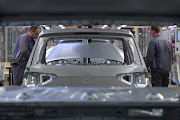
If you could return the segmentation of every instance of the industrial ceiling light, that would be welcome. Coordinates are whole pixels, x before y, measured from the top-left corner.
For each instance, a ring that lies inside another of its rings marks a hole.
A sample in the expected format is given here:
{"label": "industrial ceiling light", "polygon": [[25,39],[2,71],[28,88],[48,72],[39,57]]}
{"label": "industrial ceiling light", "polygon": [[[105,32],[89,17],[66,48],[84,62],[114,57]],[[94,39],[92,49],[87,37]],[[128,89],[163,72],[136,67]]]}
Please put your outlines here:
{"label": "industrial ceiling light", "polygon": [[105,29],[105,27],[109,26],[107,25],[102,25],[104,26],[100,28]]}
{"label": "industrial ceiling light", "polygon": [[46,29],[49,30],[50,30],[50,27],[49,26],[45,26]]}
{"label": "industrial ceiling light", "polygon": [[168,26],[168,28],[173,28],[178,26],[176,25],[172,25],[174,26]]}
{"label": "industrial ceiling light", "polygon": [[47,30],[50,30],[50,26],[45,25],[39,25],[42,26]]}
{"label": "industrial ceiling light", "polygon": [[128,25],[121,25],[121,27],[126,27]]}
{"label": "industrial ceiling light", "polygon": [[121,27],[117,27],[117,29],[121,29]]}
{"label": "industrial ceiling light", "polygon": [[59,25],[59,28],[60,26],[63,30],[64,29],[66,28],[62,25]]}

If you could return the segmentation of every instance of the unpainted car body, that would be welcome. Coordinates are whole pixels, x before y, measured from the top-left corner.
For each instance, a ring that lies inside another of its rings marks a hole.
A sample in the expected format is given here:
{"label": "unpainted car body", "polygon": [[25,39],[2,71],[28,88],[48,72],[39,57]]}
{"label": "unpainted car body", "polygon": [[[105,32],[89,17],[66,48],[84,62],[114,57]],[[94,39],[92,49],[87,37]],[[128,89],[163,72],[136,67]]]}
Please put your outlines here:
{"label": "unpainted car body", "polygon": [[[148,85],[147,70],[143,59],[139,49],[133,36],[131,32],[122,30],[118,30],[88,29],[68,29],[64,30],[48,30],[42,31],[37,40],[30,57],[25,71],[25,76],[23,80],[23,86],[78,86],[82,87],[86,86],[101,87],[107,86],[108,87],[116,86],[123,87],[147,87]],[[119,43],[115,45],[114,43]],[[117,47],[121,46],[121,48]]]}

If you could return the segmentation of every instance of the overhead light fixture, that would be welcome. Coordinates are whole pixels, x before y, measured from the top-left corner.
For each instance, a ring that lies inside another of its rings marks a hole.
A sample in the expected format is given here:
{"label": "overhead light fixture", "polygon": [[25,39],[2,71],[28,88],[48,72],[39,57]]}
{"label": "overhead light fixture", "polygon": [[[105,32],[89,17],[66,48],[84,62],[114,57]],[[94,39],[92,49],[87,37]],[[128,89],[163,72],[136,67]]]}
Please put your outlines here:
{"label": "overhead light fixture", "polygon": [[176,25],[172,25],[174,26],[168,26],[168,28],[173,28],[178,26]]}
{"label": "overhead light fixture", "polygon": [[126,27],[128,25],[121,25],[121,27]]}
{"label": "overhead light fixture", "polygon": [[42,26],[47,30],[50,30],[50,26],[45,25],[39,25]]}
{"label": "overhead light fixture", "polygon": [[109,25],[103,25],[103,27],[100,27],[103,29]]}
{"label": "overhead light fixture", "polygon": [[121,27],[117,27],[117,29],[121,29]]}
{"label": "overhead light fixture", "polygon": [[105,27],[107,27],[107,25],[102,26]]}
{"label": "overhead light fixture", "polygon": [[49,26],[45,26],[46,29],[49,30],[50,30],[50,27]]}
{"label": "overhead light fixture", "polygon": [[59,25],[59,28],[60,26],[63,30],[64,29],[66,28],[62,25]]}

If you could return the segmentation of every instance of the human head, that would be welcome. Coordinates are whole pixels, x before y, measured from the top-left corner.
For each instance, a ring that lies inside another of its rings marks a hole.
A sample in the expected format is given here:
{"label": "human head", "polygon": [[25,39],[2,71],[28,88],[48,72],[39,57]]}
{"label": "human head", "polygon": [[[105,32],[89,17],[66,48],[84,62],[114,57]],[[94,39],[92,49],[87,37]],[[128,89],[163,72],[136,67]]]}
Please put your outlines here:
{"label": "human head", "polygon": [[39,35],[39,33],[40,31],[38,26],[37,25],[34,25],[30,26],[30,28],[28,32],[28,34],[32,39],[36,39]]}
{"label": "human head", "polygon": [[150,32],[153,38],[154,37],[155,37],[160,34],[160,26],[156,25],[152,25],[151,28]]}

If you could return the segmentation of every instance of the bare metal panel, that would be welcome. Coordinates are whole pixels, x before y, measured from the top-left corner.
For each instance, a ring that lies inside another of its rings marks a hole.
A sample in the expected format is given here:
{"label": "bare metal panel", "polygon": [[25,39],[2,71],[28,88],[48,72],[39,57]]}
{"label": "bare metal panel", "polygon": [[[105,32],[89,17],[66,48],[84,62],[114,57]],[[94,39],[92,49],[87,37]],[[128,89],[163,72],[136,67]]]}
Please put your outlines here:
{"label": "bare metal panel", "polygon": [[179,88],[174,89],[172,88],[167,89],[165,88],[149,88],[143,89],[131,88],[109,87],[53,87],[43,87],[29,88],[14,86],[9,87],[0,87],[0,111],[0,119],[7,120],[11,118],[11,120],[17,120],[19,119],[24,120],[28,119],[29,120],[39,119],[48,120],[55,120],[59,119],[66,120],[89,120],[93,119],[100,120],[130,120],[134,119],[143,120],[178,120],[180,116],[179,112],[180,112],[179,96],[180,92]]}
{"label": "bare metal panel", "polygon": [[[135,88],[129,87],[131,88],[111,87],[31,87],[31,88],[15,86],[3,86],[5,87],[0,87],[0,92],[1,90],[0,97],[0,103],[4,103],[29,102],[38,102],[36,101],[43,102],[65,102],[70,104],[74,102],[91,102],[89,103],[98,102],[102,102],[103,105],[103,101],[106,102],[116,102],[128,104],[127,102],[135,102],[138,104],[146,104],[142,102],[145,102],[152,103],[152,104],[157,102],[160,104],[171,103],[175,103],[179,102],[179,100],[178,96],[180,92],[179,88],[167,88],[169,89],[163,88]],[[92,98],[93,99],[88,99],[88,98]]]}
{"label": "bare metal panel", "polygon": [[[113,86],[117,86],[126,87],[130,86],[135,87],[147,87],[149,84],[147,76],[146,66],[145,65],[137,45],[131,33],[127,31],[120,30],[113,30],[91,29],[76,29],[72,30],[69,29],[65,30],[56,30],[42,31],[42,32],[36,42],[28,62],[24,80],[23,85],[30,87],[33,86],[92,86],[90,87],[99,86],[99,87],[106,86],[106,87]],[[47,62],[48,61],[60,59],[65,58],[74,58],[78,57],[93,58],[103,58],[119,60],[123,58],[120,55],[120,51],[117,51],[116,48],[108,43],[100,42],[94,43],[96,42],[74,43],[76,42],[68,43],[60,43],[53,48],[50,48],[50,53],[46,58],[46,54],[47,44],[48,40],[65,40],[63,39],[55,39],[57,38],[73,38],[78,40],[80,39],[85,40],[90,38],[108,40],[123,40],[124,44],[124,51],[126,51],[124,54],[124,62],[127,64],[119,63],[116,61],[112,61],[109,65],[108,62],[92,63],[89,62],[85,63],[84,61],[76,64],[71,61],[67,61],[67,64],[60,61],[54,61],[49,63],[51,64],[45,62],[45,58]]]}
{"label": "bare metal panel", "polygon": [[46,59],[46,63],[47,62],[55,60],[63,59],[80,58],[100,58],[114,60],[123,62],[124,60],[120,53],[111,45],[106,43],[88,43],[61,43],[63,44],[59,44],[54,47],[49,54]]}

